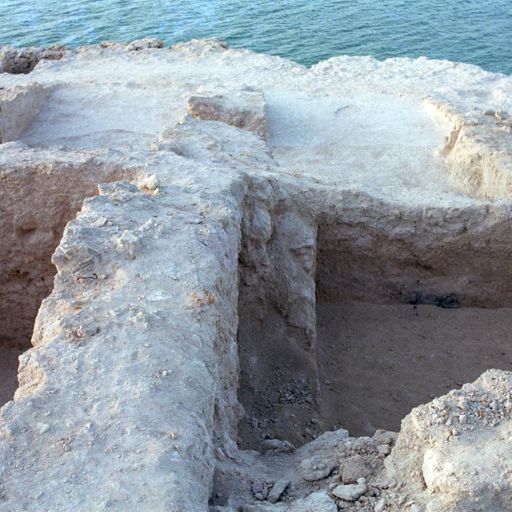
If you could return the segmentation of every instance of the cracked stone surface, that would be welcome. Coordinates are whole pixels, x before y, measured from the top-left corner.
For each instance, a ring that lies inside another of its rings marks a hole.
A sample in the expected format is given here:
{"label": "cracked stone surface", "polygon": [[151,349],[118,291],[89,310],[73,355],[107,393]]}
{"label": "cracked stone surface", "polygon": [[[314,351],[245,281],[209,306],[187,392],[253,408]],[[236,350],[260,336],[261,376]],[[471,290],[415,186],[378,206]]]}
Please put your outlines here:
{"label": "cracked stone surface", "polygon": [[[125,45],[111,42],[76,50],[2,49],[0,56],[0,262],[0,356],[19,351],[18,389],[0,412],[0,511],[53,511],[332,512],[336,510],[442,512],[501,511],[512,507],[512,481],[507,444],[512,428],[511,343],[512,273],[511,144],[512,78],[488,73],[474,66],[424,59],[332,58],[309,69],[281,58],[232,49],[215,40],[193,41],[165,49],[159,41],[148,39]],[[422,384],[374,396],[371,371],[378,362],[383,384],[421,374]],[[381,428],[378,407],[394,412],[397,402],[417,406],[403,420],[399,434]],[[349,368],[364,368],[348,383],[339,377],[340,360]],[[464,334],[457,338],[444,328],[453,318]],[[448,392],[435,370],[460,389]],[[463,353],[466,371],[454,374]]]}

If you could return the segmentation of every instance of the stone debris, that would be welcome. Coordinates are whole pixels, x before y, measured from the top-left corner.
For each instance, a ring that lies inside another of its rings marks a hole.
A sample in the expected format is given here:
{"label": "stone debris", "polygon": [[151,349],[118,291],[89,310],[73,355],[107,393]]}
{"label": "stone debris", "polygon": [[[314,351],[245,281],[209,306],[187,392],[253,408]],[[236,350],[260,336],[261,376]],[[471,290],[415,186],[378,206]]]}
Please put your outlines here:
{"label": "stone debris", "polygon": [[[373,471],[371,467],[367,463],[367,459],[361,455],[357,454],[351,456],[344,460],[340,468],[341,478],[344,483],[351,484],[357,482],[359,478],[364,478],[370,475]],[[387,444],[388,454],[390,450]],[[377,447],[378,451],[381,447]]]}
{"label": "stone debris", "polygon": [[429,503],[429,510],[449,510],[455,512],[470,510],[497,510],[506,508],[505,503],[511,503],[512,493],[509,477],[512,466],[510,462],[512,453],[507,444],[500,441],[500,437],[508,435],[511,419],[512,375],[498,370],[489,370],[473,383],[464,386],[415,409],[404,419],[395,448],[388,457],[386,465],[395,477],[404,486],[417,492],[426,486],[424,500]]}
{"label": "stone debris", "polygon": [[321,480],[328,477],[333,471],[336,467],[336,463],[322,460],[314,459],[306,459],[302,461],[300,466],[302,475],[304,479],[311,482]]}
{"label": "stone debris", "polygon": [[283,453],[288,453],[292,452],[296,449],[294,445],[287,440],[271,439],[266,439],[261,443],[261,447],[264,452],[270,452],[268,451]]}
{"label": "stone debris", "polygon": [[[160,49],[164,47],[164,41],[156,38],[144,38],[137,40],[135,40],[129,43],[122,43],[109,40],[103,41],[99,44],[99,48],[108,50],[112,50],[134,52],[143,50]],[[78,53],[86,51],[93,50],[97,47],[93,46],[83,46],[78,49]]]}
{"label": "stone debris", "polygon": [[378,452],[380,456],[385,457],[390,454],[391,450],[390,446],[386,444],[387,445],[379,445],[377,448]]}
{"label": "stone debris", "polygon": [[126,46],[126,51],[139,51],[145,49],[158,49],[164,47],[164,41],[160,39],[152,38],[144,38],[137,40],[133,41]]}
{"label": "stone debris", "polygon": [[262,501],[267,500],[269,494],[274,484],[270,481],[258,481],[253,483],[251,489],[254,496],[258,501]]}
{"label": "stone debris", "polygon": [[205,39],[193,39],[189,41],[177,43],[171,46],[171,49],[178,50],[186,50],[190,52],[195,55],[200,55],[200,54],[227,50],[229,47],[228,43],[219,40],[214,38],[207,38]]}
{"label": "stone debris", "polygon": [[318,491],[310,494],[308,497],[298,500],[289,506],[286,512],[337,512],[337,508],[335,503],[324,491]]}
{"label": "stone debris", "polygon": [[250,505],[246,505],[242,508],[242,512],[337,512],[337,507],[335,502],[323,491],[317,491],[304,498],[299,499],[287,504],[280,504],[270,505],[264,504]]}

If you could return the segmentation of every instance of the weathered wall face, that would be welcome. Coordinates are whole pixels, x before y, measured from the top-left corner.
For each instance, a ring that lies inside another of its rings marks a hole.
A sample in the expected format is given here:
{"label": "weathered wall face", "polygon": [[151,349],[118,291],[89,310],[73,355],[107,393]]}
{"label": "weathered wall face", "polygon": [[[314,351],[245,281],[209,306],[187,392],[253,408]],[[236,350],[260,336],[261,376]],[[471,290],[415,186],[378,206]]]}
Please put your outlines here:
{"label": "weathered wall face", "polygon": [[445,159],[447,170],[454,185],[465,193],[475,197],[496,200],[509,198],[512,190],[512,168],[510,158],[511,150],[510,133],[512,129],[512,118],[507,111],[490,108],[486,108],[480,111],[476,107],[472,111],[460,112],[448,103],[427,99],[424,103],[426,109],[435,117],[447,120],[453,126],[442,151],[442,155]]}
{"label": "weathered wall face", "polygon": [[445,307],[471,306],[484,307],[509,307],[512,303],[512,268],[508,248],[512,242],[511,209],[507,206],[498,204],[490,206],[446,209],[434,208],[415,210],[370,201],[362,207],[355,199],[348,196],[341,207],[333,206],[333,210],[320,220],[318,234],[317,291],[321,299],[328,301],[364,301],[388,304],[398,303],[429,304]]}
{"label": "weathered wall face", "polygon": [[25,86],[19,86],[0,90],[0,143],[18,140],[19,137],[32,121],[48,98],[51,92],[51,88],[42,86],[36,83],[31,83]]}
{"label": "weathered wall face", "polygon": [[241,364],[240,399],[245,408],[245,415],[239,427],[241,446],[259,449],[265,437],[279,437],[300,445],[312,437],[304,435],[304,430],[309,423],[318,397],[318,377],[316,353],[315,292],[315,227],[304,205],[294,204],[276,181],[253,179],[246,199],[244,221],[242,225],[242,245],[239,268],[240,278],[238,347]]}

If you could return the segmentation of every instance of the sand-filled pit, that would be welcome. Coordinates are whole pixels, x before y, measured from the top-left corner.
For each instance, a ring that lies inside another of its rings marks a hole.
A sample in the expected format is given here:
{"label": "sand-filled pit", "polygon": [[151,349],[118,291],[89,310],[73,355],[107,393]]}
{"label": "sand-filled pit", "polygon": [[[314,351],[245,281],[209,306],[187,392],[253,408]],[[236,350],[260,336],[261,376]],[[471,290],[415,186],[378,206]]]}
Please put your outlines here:
{"label": "sand-filled pit", "polygon": [[[346,427],[353,436],[373,435],[377,429],[399,431],[402,419],[415,407],[475,379],[489,368],[512,370],[512,308],[487,308],[465,307],[448,301],[439,305],[411,304],[380,304],[360,302],[326,302],[318,300],[316,306],[316,335],[313,343],[300,329],[290,327],[278,312],[268,314],[261,323],[254,321],[256,314],[243,316],[239,334],[241,362],[241,401],[250,416],[241,422],[242,446],[259,447],[265,438],[279,437],[299,445],[312,439],[323,431]],[[249,347],[250,340],[258,339],[258,347]]]}
{"label": "sand-filled pit", "polygon": [[346,193],[342,199],[318,193],[317,199],[326,213],[312,220],[299,202],[289,207],[298,213],[286,213],[282,206],[269,212],[268,223],[273,228],[264,253],[248,231],[241,261],[241,283],[239,308],[240,400],[246,411],[239,430],[241,447],[258,449],[266,438],[281,438],[300,446],[326,431],[344,427],[354,436],[371,435],[378,429],[399,431],[401,421],[415,407],[477,378],[489,368],[512,369],[511,304],[512,277],[507,249],[511,234],[507,222],[487,225],[485,219],[477,228],[474,222],[494,213],[476,208],[414,208],[365,199]]}
{"label": "sand-filled pit", "polygon": [[347,304],[317,303],[317,313],[321,414],[325,424],[343,426],[353,435],[371,435],[379,428],[398,432],[402,419],[415,407],[475,379],[489,368],[512,370],[512,309],[447,308],[425,305],[386,305],[357,303]]}

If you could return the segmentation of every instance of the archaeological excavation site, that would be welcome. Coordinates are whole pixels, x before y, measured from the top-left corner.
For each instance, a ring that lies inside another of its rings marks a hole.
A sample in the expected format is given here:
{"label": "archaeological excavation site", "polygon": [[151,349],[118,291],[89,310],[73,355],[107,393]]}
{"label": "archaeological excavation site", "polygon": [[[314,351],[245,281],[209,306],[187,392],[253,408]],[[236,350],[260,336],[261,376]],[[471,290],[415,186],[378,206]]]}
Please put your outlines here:
{"label": "archaeological excavation site", "polygon": [[308,68],[281,58],[230,48],[217,40],[196,40],[164,48],[161,41],[148,39],[126,44],[108,42],[73,50],[0,48],[0,512],[122,512],[504,512],[512,506],[512,78],[450,61],[401,58],[379,61],[369,57],[335,57]]}

